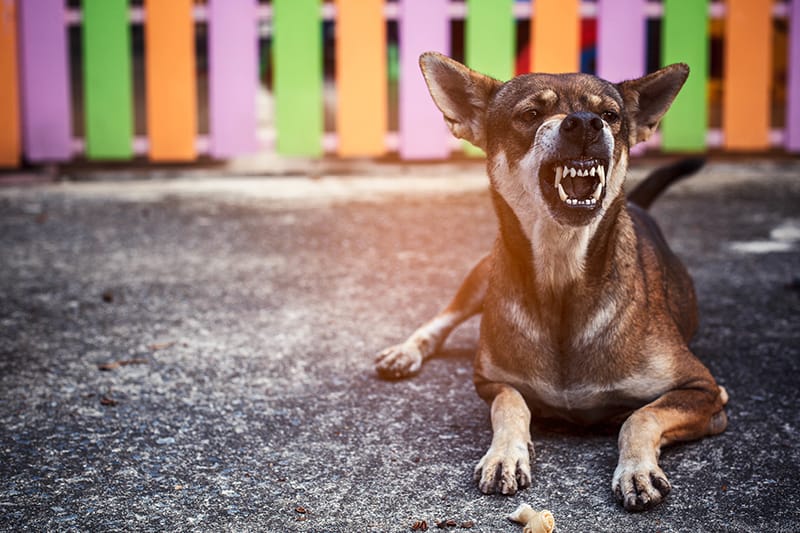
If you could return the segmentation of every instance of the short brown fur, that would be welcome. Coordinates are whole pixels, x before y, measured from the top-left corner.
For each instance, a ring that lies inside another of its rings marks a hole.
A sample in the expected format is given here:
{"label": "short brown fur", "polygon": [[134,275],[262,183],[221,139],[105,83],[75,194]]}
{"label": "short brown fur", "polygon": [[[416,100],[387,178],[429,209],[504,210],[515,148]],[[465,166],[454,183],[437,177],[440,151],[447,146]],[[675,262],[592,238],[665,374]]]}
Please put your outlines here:
{"label": "short brown fur", "polygon": [[556,417],[583,424],[620,422],[619,462],[612,481],[612,490],[627,510],[643,510],[661,501],[671,488],[657,461],[662,446],[722,432],[727,424],[723,408],[728,396],[686,345],[698,326],[695,294],[689,274],[669,248],[652,218],[640,207],[626,202],[623,190],[629,147],[650,137],[688,75],[686,65],[672,65],[640,79],[614,84],[584,74],[528,74],[503,84],[436,53],[422,55],[421,66],[432,95],[454,134],[487,150],[487,168],[501,231],[491,251],[471,272],[448,307],[416,331],[405,343],[380,352],[375,367],[383,377],[398,378],[416,374],[424,360],[438,350],[452,329],[471,316],[482,311],[481,334],[474,365],[476,392],[490,404],[494,440],[474,471],[481,492],[511,494],[530,484],[531,416]]}

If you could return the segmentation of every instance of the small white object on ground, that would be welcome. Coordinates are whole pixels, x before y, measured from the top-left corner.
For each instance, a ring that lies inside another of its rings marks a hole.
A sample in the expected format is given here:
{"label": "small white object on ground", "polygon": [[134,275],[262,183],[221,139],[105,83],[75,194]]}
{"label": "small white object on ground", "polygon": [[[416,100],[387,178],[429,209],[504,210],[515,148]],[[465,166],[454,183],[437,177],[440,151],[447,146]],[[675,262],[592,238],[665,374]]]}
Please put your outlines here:
{"label": "small white object on ground", "polygon": [[550,533],[554,530],[555,524],[554,517],[551,511],[547,510],[535,511],[530,505],[523,503],[507,518],[518,523],[524,524],[523,533]]}

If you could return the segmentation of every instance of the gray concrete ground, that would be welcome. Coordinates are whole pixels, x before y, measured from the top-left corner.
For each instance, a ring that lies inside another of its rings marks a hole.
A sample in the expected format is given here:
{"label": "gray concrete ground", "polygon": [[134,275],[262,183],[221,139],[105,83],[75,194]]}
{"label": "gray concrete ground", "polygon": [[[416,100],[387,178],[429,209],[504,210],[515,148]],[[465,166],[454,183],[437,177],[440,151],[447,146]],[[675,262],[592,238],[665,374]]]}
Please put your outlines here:
{"label": "gray concrete ground", "polygon": [[643,514],[627,514],[614,500],[609,486],[617,455],[615,434],[535,422],[534,486],[513,497],[483,496],[472,483],[472,469],[491,439],[488,410],[472,389],[470,359],[476,347],[478,320],[467,323],[415,379],[397,382],[377,380],[370,362],[375,351],[400,340],[447,301],[468,269],[492,243],[496,226],[480,167],[407,167],[388,176],[345,178],[205,178],[86,182],[0,188],[0,529],[7,531],[409,531],[415,521],[455,520],[454,531],[472,521],[471,531],[522,531],[504,518],[522,501],[553,511],[560,532],[631,531],[800,531],[798,374],[800,354],[800,163],[717,163],[665,195],[653,209],[671,243],[695,276],[703,320],[693,348],[730,393],[728,432],[716,437],[667,449],[661,462],[674,487],[666,503]]}

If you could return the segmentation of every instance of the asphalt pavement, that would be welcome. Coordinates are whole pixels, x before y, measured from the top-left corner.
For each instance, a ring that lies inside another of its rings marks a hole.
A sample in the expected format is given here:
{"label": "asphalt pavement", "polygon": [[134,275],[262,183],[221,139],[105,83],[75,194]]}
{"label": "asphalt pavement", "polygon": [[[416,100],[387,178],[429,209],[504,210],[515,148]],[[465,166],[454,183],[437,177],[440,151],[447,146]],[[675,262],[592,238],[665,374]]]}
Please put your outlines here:
{"label": "asphalt pavement", "polygon": [[665,234],[694,277],[701,309],[701,327],[691,346],[730,394],[728,431],[718,436],[665,449],[660,462],[674,488],[666,501],[651,511],[629,515],[615,500],[609,487],[616,462],[616,434],[534,421],[533,486],[511,497],[481,495],[471,473],[492,438],[488,408],[475,394],[470,377],[480,319],[466,323],[414,379],[392,382],[379,380],[371,367],[374,352],[399,341],[446,303],[465,274],[494,241],[496,222],[480,165],[413,166],[356,176],[239,177],[216,175],[77,180],[0,186],[0,531],[410,531],[424,523],[433,530],[522,532],[505,517],[523,502],[553,511],[558,532],[799,531],[800,415],[800,161],[741,161],[712,162],[700,174],[668,191],[652,209]]}

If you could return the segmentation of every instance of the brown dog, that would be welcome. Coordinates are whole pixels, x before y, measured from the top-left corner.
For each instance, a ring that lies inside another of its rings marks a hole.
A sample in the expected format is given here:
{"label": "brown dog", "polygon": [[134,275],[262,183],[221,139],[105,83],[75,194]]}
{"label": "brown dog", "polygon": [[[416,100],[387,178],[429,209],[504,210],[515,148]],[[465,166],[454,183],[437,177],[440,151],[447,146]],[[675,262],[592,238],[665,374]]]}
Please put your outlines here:
{"label": "brown dog", "polygon": [[619,434],[619,458],[611,489],[627,510],[642,510],[662,501],[671,487],[658,463],[661,446],[723,432],[728,422],[723,408],[728,396],[686,345],[698,325],[694,288],[687,271],[667,246],[655,222],[643,209],[684,170],[658,171],[633,192],[628,204],[623,190],[630,146],[649,138],[688,76],[688,66],[678,63],[636,80],[613,84],[586,74],[527,74],[504,83],[480,74],[438,53],[425,53],[419,60],[432,97],[454,135],[485,149],[494,207],[499,219],[500,232],[492,251],[472,270],[450,304],[403,343],[379,353],[375,367],[382,377],[398,378],[416,374],[424,360],[439,349],[449,333],[470,316],[482,311],[481,334],[473,372],[477,393],[491,405],[492,444],[474,471],[481,492],[511,494],[530,485],[531,417],[558,417],[577,423],[623,422]]}

